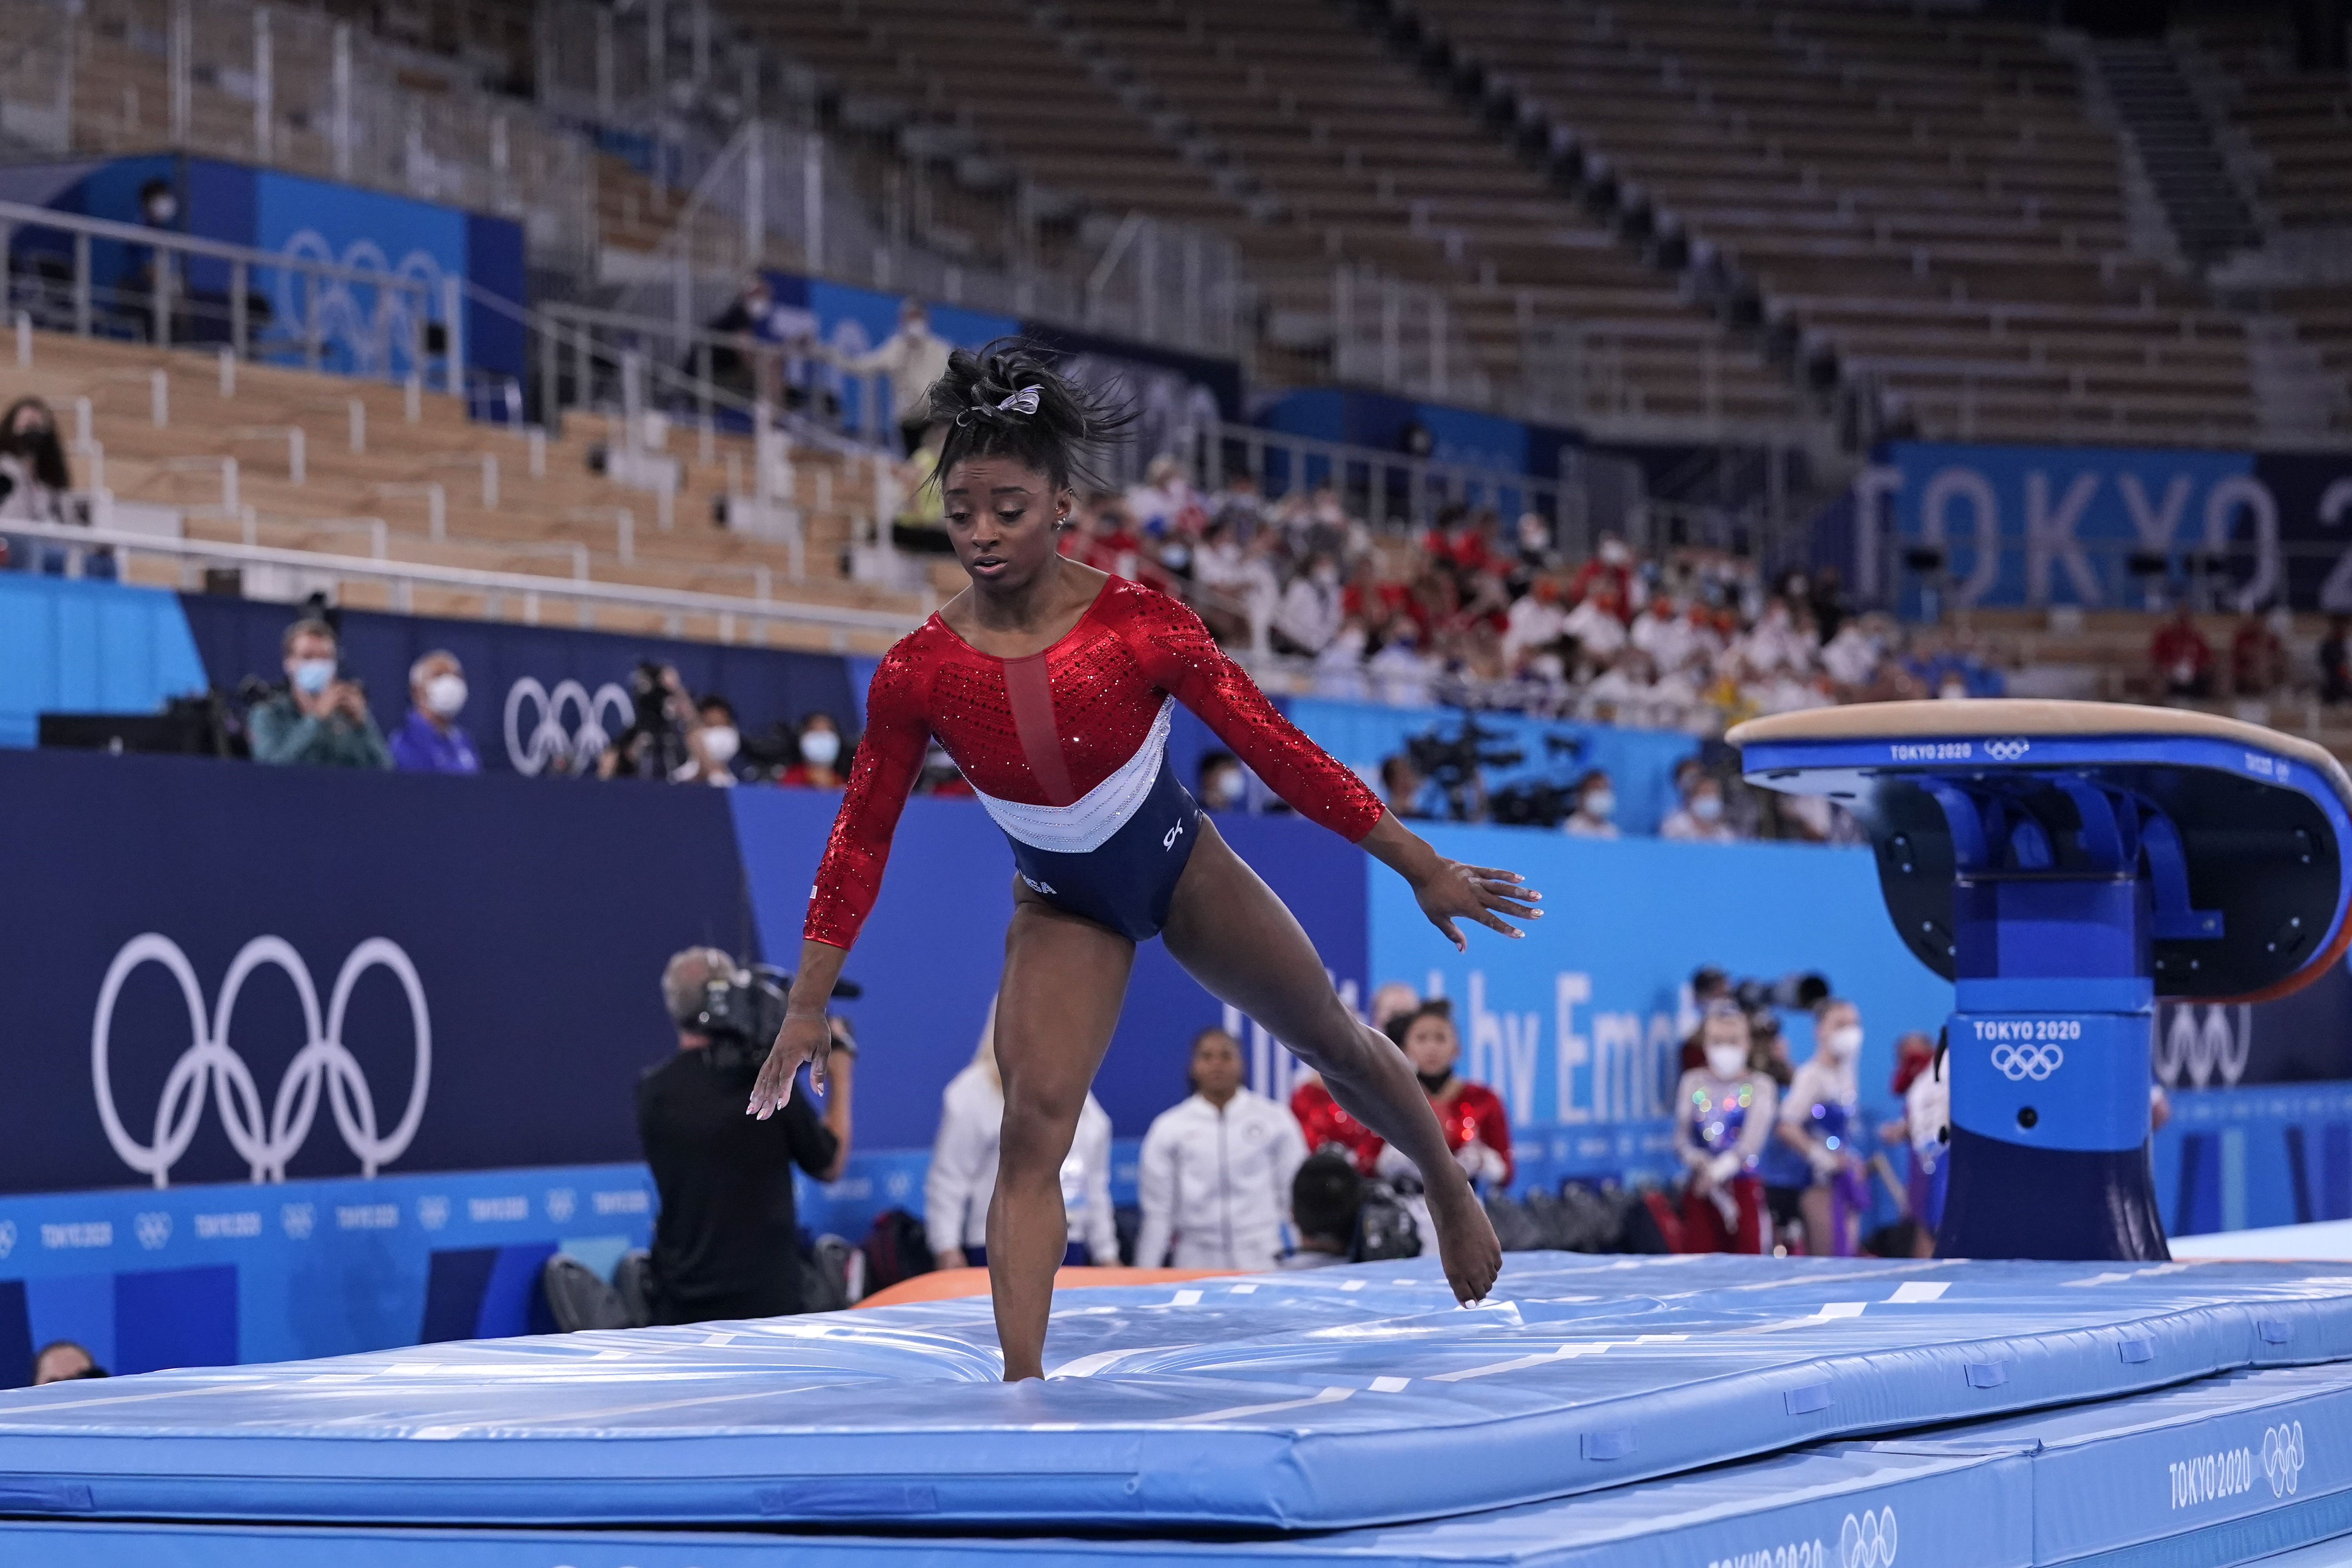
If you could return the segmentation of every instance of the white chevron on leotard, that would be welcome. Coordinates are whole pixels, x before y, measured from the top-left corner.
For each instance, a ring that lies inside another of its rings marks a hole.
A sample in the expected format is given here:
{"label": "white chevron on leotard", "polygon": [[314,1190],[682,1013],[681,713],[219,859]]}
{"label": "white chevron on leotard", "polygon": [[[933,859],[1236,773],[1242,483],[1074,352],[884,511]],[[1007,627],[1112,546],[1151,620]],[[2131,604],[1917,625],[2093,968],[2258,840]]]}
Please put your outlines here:
{"label": "white chevron on leotard", "polygon": [[1013,837],[1037,849],[1064,853],[1088,852],[1100,847],[1129,821],[1150,792],[1162,765],[1172,720],[1173,699],[1167,697],[1133,757],[1078,800],[1062,808],[1006,801],[974,789],[978,799],[1000,826]]}

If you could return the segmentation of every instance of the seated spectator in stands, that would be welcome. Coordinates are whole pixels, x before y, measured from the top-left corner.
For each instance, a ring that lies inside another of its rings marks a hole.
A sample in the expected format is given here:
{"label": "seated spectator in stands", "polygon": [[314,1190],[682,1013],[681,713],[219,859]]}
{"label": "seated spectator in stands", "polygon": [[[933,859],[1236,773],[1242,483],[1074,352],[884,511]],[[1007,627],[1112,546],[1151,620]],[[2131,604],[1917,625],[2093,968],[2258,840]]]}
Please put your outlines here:
{"label": "seated spectator in stands", "polygon": [[303,619],[289,625],[282,639],[283,664],[289,685],[253,706],[247,716],[254,761],[272,765],[308,765],[380,769],[393,766],[390,752],[369,710],[360,684],[339,677],[339,643],[333,629],[322,619]]}
{"label": "seated spectator in stands", "polygon": [[1568,614],[1563,623],[1563,633],[1574,639],[1581,652],[1596,660],[1610,659],[1627,644],[1628,639],[1622,596],[1613,580],[1605,577],[1598,580],[1581,601]]}
{"label": "seated spectator in stands", "polygon": [[1698,633],[1682,607],[1672,598],[1663,593],[1653,596],[1646,612],[1634,621],[1629,632],[1629,641],[1651,658],[1655,667],[1662,672],[1678,671],[1702,650]]}
{"label": "seated spectator in stands", "polygon": [[2321,679],[2321,701],[2333,706],[2352,700],[2352,619],[2339,613],[2330,616],[2326,633],[2318,645],[2317,659]]}
{"label": "seated spectator in stands", "polygon": [[1874,684],[1886,653],[1884,644],[1861,618],[1848,618],[1822,647],[1820,655],[1822,667],[1832,681],[1847,694],[1857,694]]}
{"label": "seated spectator in stands", "polygon": [[1601,839],[1618,839],[1621,832],[1613,819],[1618,804],[1609,774],[1596,768],[1580,776],[1575,786],[1575,809],[1562,821],[1562,831],[1571,836]]}
{"label": "seated spectator in stands", "polygon": [[[971,1061],[947,1084],[924,1191],[924,1225],[936,1268],[984,1266],[987,1213],[995,1187],[1005,1102],[993,1040],[996,1007],[993,998]],[[1112,1124],[1090,1092],[1082,1103],[1076,1135],[1060,1172],[1066,1230],[1066,1266],[1115,1266],[1120,1261],[1111,1195]]]}
{"label": "seated spectator in stands", "polygon": [[1314,556],[1306,570],[1294,577],[1281,596],[1271,627],[1271,643],[1276,653],[1292,656],[1316,657],[1335,640],[1343,620],[1341,576],[1337,559],[1328,553]]}
{"label": "seated spectator in stands", "polygon": [[1557,642],[1562,634],[1569,616],[1560,602],[1559,581],[1548,574],[1534,578],[1527,592],[1508,606],[1501,646],[1506,662],[1516,663],[1522,655]]}
{"label": "seated spectator in stands", "polygon": [[1194,1038],[1190,1061],[1191,1096],[1153,1120],[1143,1141],[1138,1180],[1142,1218],[1134,1260],[1136,1266],[1261,1271],[1276,1268],[1282,1254],[1282,1228],[1286,1217],[1293,1177],[1307,1154],[1299,1126],[1286,1109],[1245,1087],[1241,1046],[1221,1029],[1208,1029]]}
{"label": "seated spectator in stands", "polygon": [[1682,1072],[1674,1103],[1675,1149],[1685,1171],[1680,1251],[1763,1253],[1769,1249],[1762,1186],[1754,1172],[1776,1124],[1777,1088],[1770,1078],[1749,1063],[1750,1032],[1747,1016],[1727,997],[1710,1001],[1700,1029],[1702,1064]]}
{"label": "seated spectator in stands", "polygon": [[1317,696],[1337,700],[1365,701],[1370,695],[1364,668],[1370,634],[1361,620],[1351,615],[1343,621],[1337,633],[1317,656],[1313,692]]}
{"label": "seated spectator in stands", "polygon": [[2286,636],[2292,634],[2292,615],[2283,604],[2261,616],[2250,609],[2243,614],[2232,638],[2231,653],[2231,688],[2233,695],[2242,697],[2263,697],[2283,689],[2287,676]]}
{"label": "seated spectator in stands", "polygon": [[1864,1039],[1858,1010],[1851,1001],[1831,997],[1815,1005],[1815,1051],[1797,1070],[1779,1108],[1776,1135],[1780,1156],[1766,1166],[1775,1219],[1787,1224],[1792,1209],[1801,1220],[1809,1256],[1852,1256],[1855,1249],[1855,1230],[1869,1199],[1857,1143],[1859,1137],[1857,1064]]}
{"label": "seated spectator in stands", "polygon": [[1449,1000],[1434,998],[1407,1014],[1391,1019],[1385,1031],[1402,1050],[1419,1079],[1458,1163],[1474,1181],[1484,1180],[1507,1186],[1514,1170],[1508,1121],[1502,1103],[1490,1088],[1464,1080],[1454,1071],[1460,1050]]}
{"label": "seated spectator in stands", "polygon": [[1293,1251],[1279,1260],[1283,1270],[1311,1269],[1347,1262],[1353,1245],[1362,1197],[1362,1178],[1349,1159],[1340,1154],[1318,1152],[1309,1155],[1300,1165],[1292,1181],[1290,1208],[1297,1242]]}
{"label": "seated spectator in stands", "polygon": [[1596,722],[1619,725],[1629,727],[1651,727],[1656,721],[1657,682],[1648,655],[1628,645],[1604,663],[1605,666],[1585,687],[1578,706],[1580,714]]}
{"label": "seated spectator in stands", "polygon": [[2201,699],[2211,693],[2213,653],[2197,626],[2189,608],[2184,602],[2158,628],[2151,639],[2148,658],[2160,691],[2170,697]]}
{"label": "seated spectator in stands", "polygon": [[1721,784],[1711,776],[1701,774],[1692,779],[1681,804],[1661,822],[1660,837],[1681,841],[1725,843],[1735,841],[1738,835],[1725,818],[1725,804]]}
{"label": "seated spectator in stands", "polygon": [[722,695],[706,693],[696,705],[697,722],[685,737],[688,757],[671,772],[672,782],[698,783],[718,787],[733,787],[739,782],[732,767],[740,750],[740,733],[731,704]]}
{"label": "seated spectator in stands", "polygon": [[1381,795],[1387,809],[1401,820],[1419,820],[1428,816],[1421,803],[1425,783],[1408,754],[1400,752],[1384,758],[1381,766]]}
{"label": "seated spectator in stands", "polygon": [[[1127,489],[1124,507],[1143,536],[1155,538],[1174,530],[1188,513],[1206,514],[1202,499],[1186,476],[1181,461],[1164,453],[1149,463],[1141,482]],[[1196,532],[1199,518],[1192,524]]]}
{"label": "seated spectator in stands", "polygon": [[[51,409],[38,397],[24,397],[13,403],[0,419],[0,528],[12,520],[60,526],[72,521],[65,503],[72,488],[70,469]],[[62,545],[26,535],[10,536],[0,530],[0,563],[13,570],[63,572],[68,553]],[[115,575],[110,555],[100,561],[94,558],[85,566],[86,574],[105,577]],[[102,570],[89,572],[89,566],[102,564]]]}
{"label": "seated spectator in stands", "polygon": [[1622,537],[1612,531],[1602,532],[1596,553],[1580,566],[1569,585],[1569,598],[1580,603],[1588,600],[1600,582],[1608,581],[1614,587],[1619,603],[1629,602],[1633,590],[1633,556]]}
{"label": "seated spectator in stands", "polygon": [[844,776],[841,768],[844,741],[839,727],[829,713],[814,712],[804,716],[797,731],[796,747],[799,759],[785,768],[777,780],[780,786],[829,789],[844,789]]}
{"label": "seated spectator in stands", "polygon": [[1199,804],[1212,812],[1230,812],[1243,810],[1246,802],[1247,780],[1243,766],[1233,754],[1222,750],[1204,753],[1199,764],[1197,781]]}
{"label": "seated spectator in stands", "polygon": [[66,1381],[103,1378],[109,1375],[85,1347],[71,1340],[58,1340],[44,1345],[33,1358],[31,1382],[36,1386]]}
{"label": "seated spectator in stands", "polygon": [[468,697],[461,664],[453,653],[436,649],[418,659],[410,670],[411,711],[404,724],[391,737],[390,749],[394,768],[405,771],[471,774],[480,771],[480,762],[466,732],[455,724]]}
{"label": "seated spectator in stands", "polygon": [[1431,703],[1431,687],[1443,667],[1420,649],[1421,631],[1411,617],[1401,614],[1390,622],[1380,648],[1366,662],[1366,677],[1376,700],[1392,706],[1426,706]]}
{"label": "seated spectator in stands", "polygon": [[1263,521],[1264,508],[1257,479],[1245,469],[1235,469],[1227,474],[1225,487],[1209,507],[1209,523],[1223,526],[1227,534],[1242,544],[1255,537]]}

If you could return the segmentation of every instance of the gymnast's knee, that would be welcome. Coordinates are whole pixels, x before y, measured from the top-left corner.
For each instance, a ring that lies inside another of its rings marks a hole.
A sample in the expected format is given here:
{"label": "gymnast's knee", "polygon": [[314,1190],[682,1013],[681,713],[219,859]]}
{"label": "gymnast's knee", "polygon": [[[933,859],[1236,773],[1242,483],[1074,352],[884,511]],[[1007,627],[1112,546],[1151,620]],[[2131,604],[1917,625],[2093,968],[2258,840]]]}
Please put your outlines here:
{"label": "gymnast's knee", "polygon": [[1013,1082],[1007,1082],[1005,1108],[1001,1125],[999,1166],[1002,1178],[1014,1182],[1040,1179],[1058,1180],[1059,1168],[1069,1153],[1084,1098],[1083,1092],[1065,1107],[1059,1095],[1024,1092]]}

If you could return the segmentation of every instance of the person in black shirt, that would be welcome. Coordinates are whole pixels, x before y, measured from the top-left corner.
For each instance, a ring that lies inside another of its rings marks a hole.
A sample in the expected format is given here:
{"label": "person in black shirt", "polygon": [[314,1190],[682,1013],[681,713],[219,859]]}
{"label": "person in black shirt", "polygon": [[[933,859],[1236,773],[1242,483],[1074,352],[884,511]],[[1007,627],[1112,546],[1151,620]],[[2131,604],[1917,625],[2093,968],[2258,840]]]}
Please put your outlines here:
{"label": "person in black shirt", "polygon": [[653,1322],[663,1324],[782,1315],[805,1311],[806,1289],[798,1247],[793,1167],[820,1180],[835,1180],[846,1159],[850,1140],[851,1075],[842,1071],[855,1049],[844,1021],[832,1019],[835,1049],[821,1119],[804,1079],[774,1117],[761,1121],[744,1114],[761,1054],[752,1051],[735,1071],[713,1060],[710,1038],[693,1028],[709,981],[734,974],[734,960],[719,949],[697,946],[672,956],[662,978],[665,1001],[678,1029],[677,1054],[642,1077],[635,1096],[640,1138],[661,1199],[652,1249]]}

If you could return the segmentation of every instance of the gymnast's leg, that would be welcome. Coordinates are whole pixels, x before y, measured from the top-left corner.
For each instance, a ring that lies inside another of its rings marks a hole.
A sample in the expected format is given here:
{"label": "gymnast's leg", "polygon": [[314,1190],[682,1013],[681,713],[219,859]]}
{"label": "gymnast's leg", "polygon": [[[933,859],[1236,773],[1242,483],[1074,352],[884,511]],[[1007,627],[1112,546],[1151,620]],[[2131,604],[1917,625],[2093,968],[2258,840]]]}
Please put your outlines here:
{"label": "gymnast's leg", "polygon": [[1337,994],[1305,931],[1274,892],[1231,850],[1203,816],[1197,842],[1178,884],[1163,935],[1169,951],[1206,989],[1264,1026],[1322,1076],[1340,1106],[1412,1160],[1422,1172],[1445,1273],[1459,1300],[1482,1300],[1500,1272],[1500,1246],[1471,1186],[1452,1157],[1428,1101],[1402,1053],[1388,1040],[1354,1017]]}
{"label": "gymnast's leg", "polygon": [[1059,1173],[1072,1145],[1081,1110],[1118,1020],[1134,956],[1134,942],[1096,923],[1056,909],[1015,879],[1015,909],[1006,935],[1006,958],[996,1017],[995,1047],[1004,1095],[998,1176],[987,1218],[987,1260],[1006,1381],[1043,1376],[1042,1358],[1055,1272],[1066,1249],[1066,1224]]}

